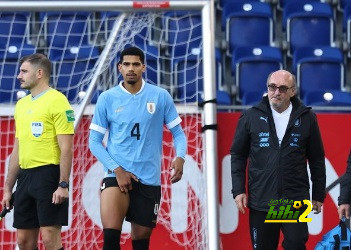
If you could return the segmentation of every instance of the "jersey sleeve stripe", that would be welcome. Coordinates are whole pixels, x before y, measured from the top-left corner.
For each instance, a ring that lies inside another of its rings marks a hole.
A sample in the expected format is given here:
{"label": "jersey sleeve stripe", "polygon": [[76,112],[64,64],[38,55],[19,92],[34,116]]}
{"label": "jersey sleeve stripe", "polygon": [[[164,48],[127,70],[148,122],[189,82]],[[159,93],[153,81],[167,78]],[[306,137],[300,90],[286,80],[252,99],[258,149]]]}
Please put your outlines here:
{"label": "jersey sleeve stripe", "polygon": [[166,124],[167,128],[170,129],[181,123],[181,121],[182,121],[180,117],[178,116],[177,118],[170,122],[171,123]]}
{"label": "jersey sleeve stripe", "polygon": [[104,128],[95,124],[91,123],[89,128],[92,130],[96,131],[100,133],[105,134],[107,130],[107,129]]}

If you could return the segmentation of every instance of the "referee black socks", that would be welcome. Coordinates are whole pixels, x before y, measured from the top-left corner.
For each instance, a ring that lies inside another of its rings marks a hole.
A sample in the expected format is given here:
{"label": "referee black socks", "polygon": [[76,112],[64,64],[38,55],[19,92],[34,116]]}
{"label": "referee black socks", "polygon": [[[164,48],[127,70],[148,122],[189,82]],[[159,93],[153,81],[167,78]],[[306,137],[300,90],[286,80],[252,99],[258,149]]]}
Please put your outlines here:
{"label": "referee black socks", "polygon": [[104,241],[103,250],[120,250],[120,239],[121,231],[116,229],[115,229],[105,228],[107,229],[103,229],[104,237]]}
{"label": "referee black socks", "polygon": [[150,239],[142,239],[138,240],[132,240],[132,242],[133,250],[147,250],[149,249],[149,245]]}

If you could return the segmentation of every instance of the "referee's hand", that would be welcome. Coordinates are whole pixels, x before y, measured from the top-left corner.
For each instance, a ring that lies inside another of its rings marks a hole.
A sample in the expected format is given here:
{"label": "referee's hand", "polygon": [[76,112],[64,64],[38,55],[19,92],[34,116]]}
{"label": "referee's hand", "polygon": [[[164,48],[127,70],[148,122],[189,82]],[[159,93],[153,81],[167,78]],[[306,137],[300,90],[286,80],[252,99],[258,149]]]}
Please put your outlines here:
{"label": "referee's hand", "polygon": [[8,210],[12,209],[12,205],[10,203],[12,193],[8,191],[4,191],[3,196],[3,198],[1,202],[3,210],[5,207]]}
{"label": "referee's hand", "polygon": [[184,159],[180,157],[177,157],[172,161],[171,166],[171,170],[173,170],[173,173],[170,179],[171,181],[171,183],[175,183],[179,181],[182,177],[183,173],[183,166],[185,161]]}
{"label": "referee's hand", "polygon": [[69,198],[69,192],[68,188],[64,188],[58,187],[56,191],[53,194],[52,199],[52,203],[55,204],[60,204],[62,203]]}

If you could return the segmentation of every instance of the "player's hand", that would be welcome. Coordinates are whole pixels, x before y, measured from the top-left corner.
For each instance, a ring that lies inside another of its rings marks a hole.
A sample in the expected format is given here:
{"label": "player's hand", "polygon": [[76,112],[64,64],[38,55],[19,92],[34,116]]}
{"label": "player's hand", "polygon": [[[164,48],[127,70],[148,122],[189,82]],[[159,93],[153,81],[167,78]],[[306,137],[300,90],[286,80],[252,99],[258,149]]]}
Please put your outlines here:
{"label": "player's hand", "polygon": [[68,188],[64,188],[58,187],[56,191],[53,194],[52,199],[52,203],[55,204],[60,204],[62,203],[69,198],[69,192]]}
{"label": "player's hand", "polygon": [[177,157],[172,161],[171,166],[171,170],[173,170],[174,171],[170,179],[171,181],[171,183],[175,183],[179,181],[182,177],[183,173],[183,166],[185,161],[184,159],[180,157]]}
{"label": "player's hand", "polygon": [[132,190],[132,183],[131,179],[133,179],[138,182],[139,181],[137,177],[133,174],[129,172],[124,170],[122,167],[118,167],[118,168],[114,170],[119,188],[120,188],[121,192],[126,192],[126,193],[130,190]]}
{"label": "player's hand", "polygon": [[321,210],[323,203],[318,201],[312,200],[312,210],[315,211],[314,214],[318,214],[322,211]]}
{"label": "player's hand", "polygon": [[13,209],[12,208],[11,204],[10,203],[11,198],[12,194],[12,192],[10,191],[4,191],[3,196],[3,198],[1,202],[2,206],[2,208],[6,208],[5,207],[9,210]]}
{"label": "player's hand", "polygon": [[344,215],[348,220],[350,216],[349,217],[350,204],[341,204],[338,208],[339,220],[340,218],[341,220]]}
{"label": "player's hand", "polygon": [[235,197],[235,201],[236,205],[240,212],[243,212],[241,213],[245,214],[245,209],[243,209],[247,207],[247,197],[245,193],[241,193],[243,194],[240,194]]}

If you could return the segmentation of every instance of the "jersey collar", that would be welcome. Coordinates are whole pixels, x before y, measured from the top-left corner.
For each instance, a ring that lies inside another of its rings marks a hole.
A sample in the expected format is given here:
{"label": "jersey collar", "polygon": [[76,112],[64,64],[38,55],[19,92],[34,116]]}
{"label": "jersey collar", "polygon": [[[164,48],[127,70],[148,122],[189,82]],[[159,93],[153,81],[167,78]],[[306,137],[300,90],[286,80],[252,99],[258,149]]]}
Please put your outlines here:
{"label": "jersey collar", "polygon": [[[119,85],[121,89],[125,92],[129,94],[131,94],[130,92],[125,89],[122,83],[123,83],[123,80],[119,82]],[[143,88],[144,90],[145,82],[143,78],[142,80],[142,85],[140,89],[137,93],[136,93],[132,95],[136,95],[142,92]]]}
{"label": "jersey collar", "polygon": [[51,90],[52,88],[51,87],[46,90],[40,93],[34,97],[32,96],[31,100],[33,101],[37,99],[43,95],[47,92]]}

